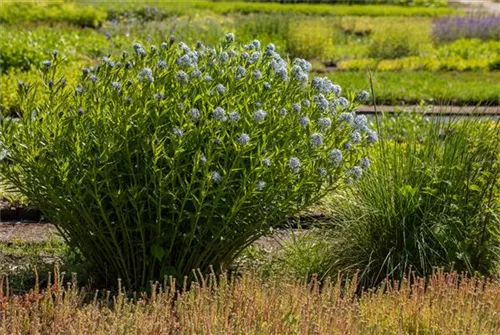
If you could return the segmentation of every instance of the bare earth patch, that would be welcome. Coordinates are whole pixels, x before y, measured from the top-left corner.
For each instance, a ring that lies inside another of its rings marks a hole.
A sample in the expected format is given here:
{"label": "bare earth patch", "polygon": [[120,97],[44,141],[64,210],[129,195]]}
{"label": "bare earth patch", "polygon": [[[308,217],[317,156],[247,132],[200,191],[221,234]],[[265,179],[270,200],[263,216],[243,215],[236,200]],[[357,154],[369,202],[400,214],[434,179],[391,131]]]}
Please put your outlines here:
{"label": "bare earth patch", "polygon": [[0,243],[6,243],[14,241],[23,241],[27,243],[41,243],[47,240],[52,236],[57,235],[57,230],[52,224],[44,223],[36,223],[14,222],[0,222]]}

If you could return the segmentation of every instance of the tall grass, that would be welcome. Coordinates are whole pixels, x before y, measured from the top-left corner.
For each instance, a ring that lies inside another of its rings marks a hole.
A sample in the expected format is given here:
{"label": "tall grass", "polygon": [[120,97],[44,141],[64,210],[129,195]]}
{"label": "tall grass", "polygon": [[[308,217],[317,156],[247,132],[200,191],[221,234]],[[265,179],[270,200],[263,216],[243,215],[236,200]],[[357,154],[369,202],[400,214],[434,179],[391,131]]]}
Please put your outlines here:
{"label": "tall grass", "polygon": [[[428,276],[434,266],[442,266],[472,273],[476,271],[486,275],[496,273],[500,256],[499,244],[500,204],[495,197],[500,177],[500,128],[497,122],[490,123],[477,120],[446,120],[440,119],[406,132],[404,136],[398,131],[397,139],[391,139],[391,133],[384,132],[389,126],[382,127],[382,136],[386,136],[374,149],[370,156],[374,161],[362,180],[335,201],[336,214],[331,233],[332,238],[331,265],[333,270],[361,269],[360,282],[365,286],[375,286],[387,276],[401,278],[410,265],[418,275]],[[390,126],[398,128],[399,120]]]}
{"label": "tall grass", "polygon": [[340,279],[334,282],[328,280],[322,283],[313,279],[309,284],[279,280],[264,282],[250,273],[244,274],[241,278],[215,277],[202,278],[188,291],[176,292],[173,283],[167,281],[163,287],[154,283],[151,294],[127,296],[122,287],[116,297],[104,292],[89,293],[79,289],[73,284],[66,284],[61,275],[57,275],[53,284],[42,290],[38,287],[25,296],[12,296],[0,289],[0,333],[16,335],[21,334],[222,334],[397,334],[498,334],[500,330],[499,314],[500,308],[500,282],[460,276],[456,273],[446,273],[437,270],[427,283],[423,278],[414,278],[397,283],[390,283],[375,290],[363,293],[360,297],[355,294],[356,281],[346,282]]}

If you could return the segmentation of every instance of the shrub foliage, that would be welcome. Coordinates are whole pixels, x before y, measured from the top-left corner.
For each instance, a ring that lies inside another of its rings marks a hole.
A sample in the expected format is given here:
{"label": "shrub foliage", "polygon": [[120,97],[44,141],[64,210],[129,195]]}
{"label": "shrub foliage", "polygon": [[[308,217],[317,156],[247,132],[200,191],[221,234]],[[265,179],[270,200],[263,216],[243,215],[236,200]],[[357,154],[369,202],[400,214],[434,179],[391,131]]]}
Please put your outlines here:
{"label": "shrub foliage", "polygon": [[[353,113],[355,96],[349,100],[341,96],[341,88],[324,78],[307,79],[311,65],[300,58],[289,64],[276,53],[272,44],[262,51],[258,40],[244,46],[237,46],[231,33],[214,49],[198,43],[195,50],[173,40],[147,49],[136,43],[131,54],[124,52],[120,59],[105,58],[97,68],[84,69],[80,82],[71,88],[57,72],[62,57],[55,52],[53,59],[42,62],[43,87],[20,83],[22,115],[20,119],[3,119],[0,139],[3,155],[2,173],[52,220],[70,245],[80,251],[94,268],[108,278],[122,277],[129,286],[144,286],[148,280],[170,275],[180,278],[198,268],[206,272],[211,264],[217,269],[229,263],[239,251],[291,215],[316,201],[344,180],[352,181],[362,173],[359,164],[364,147],[378,138],[367,126],[366,119]],[[50,97],[40,104],[37,96],[39,91]],[[356,99],[366,99],[364,92]]]}

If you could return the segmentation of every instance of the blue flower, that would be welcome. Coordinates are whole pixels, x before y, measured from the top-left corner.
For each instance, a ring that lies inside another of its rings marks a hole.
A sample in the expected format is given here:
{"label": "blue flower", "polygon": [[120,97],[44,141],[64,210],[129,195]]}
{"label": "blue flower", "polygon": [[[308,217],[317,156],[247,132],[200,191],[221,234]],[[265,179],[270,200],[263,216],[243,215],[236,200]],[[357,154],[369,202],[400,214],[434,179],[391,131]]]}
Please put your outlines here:
{"label": "blue flower", "polygon": [[260,42],[261,41],[255,40],[250,43],[250,47],[251,49],[260,50],[261,45]]}
{"label": "blue flower", "polygon": [[354,167],[347,171],[346,174],[347,177],[350,178],[352,177],[354,180],[358,180],[361,176],[363,172],[363,170],[362,168],[358,166],[354,166]]}
{"label": "blue flower", "polygon": [[219,183],[222,179],[222,178],[219,172],[217,171],[213,171],[211,174],[211,180],[215,183]]}
{"label": "blue flower", "polygon": [[292,108],[293,112],[298,113],[300,113],[302,106],[301,108],[301,104],[297,103],[294,103],[292,106]]}
{"label": "blue flower", "polygon": [[293,157],[289,160],[288,165],[293,171],[293,172],[298,173],[300,170],[301,164],[300,160],[296,157]]}
{"label": "blue flower", "polygon": [[248,134],[244,133],[242,133],[238,138],[237,140],[239,144],[243,145],[247,145],[250,141],[250,138]]}
{"label": "blue flower", "polygon": [[273,53],[276,49],[275,45],[273,43],[269,43],[266,48],[266,51],[269,55],[272,50]]}
{"label": "blue flower", "polygon": [[154,81],[152,70],[149,68],[143,68],[140,73],[139,76],[139,80],[142,81],[145,79],[147,79],[150,83]]}
{"label": "blue flower", "polygon": [[305,99],[302,103],[303,106],[307,108],[310,107],[311,104],[309,100]]}
{"label": "blue flower", "polygon": [[238,66],[236,72],[236,79],[239,79],[245,76],[246,74],[246,70],[243,66],[239,65]]}
{"label": "blue flower", "polygon": [[365,132],[369,130],[367,123],[367,119],[366,116],[362,115],[357,115],[354,119],[354,125],[355,129]]}
{"label": "blue flower", "polygon": [[321,93],[326,94],[333,94],[338,97],[341,93],[341,89],[340,86],[333,84],[329,79],[325,77],[322,78],[318,77],[314,77],[312,81],[311,85],[313,89],[317,90]]}
{"label": "blue flower", "polygon": [[256,81],[257,80],[261,79],[262,75],[261,71],[257,70],[256,69],[253,73],[253,77]]}
{"label": "blue flower", "polygon": [[312,69],[312,64],[309,62],[305,60],[300,58],[296,58],[293,63],[294,65],[298,65],[304,72],[309,73]]}
{"label": "blue flower", "polygon": [[278,59],[273,59],[270,63],[270,67],[281,80],[286,81],[288,78],[288,66],[287,62],[280,58],[276,58]]}
{"label": "blue flower", "polygon": [[342,152],[338,149],[334,149],[330,152],[329,156],[330,162],[336,167],[338,167],[342,161],[343,157]]}
{"label": "blue flower", "polygon": [[267,82],[264,82],[263,87],[264,85],[264,89],[268,90],[271,89],[271,85]]}
{"label": "blue flower", "polygon": [[350,134],[351,142],[354,144],[361,142],[362,140],[361,134],[357,131],[354,131]]}
{"label": "blue flower", "polygon": [[344,97],[340,97],[337,101],[339,105],[340,105],[344,108],[347,108],[349,105],[349,101]]}
{"label": "blue flower", "polygon": [[266,183],[264,181],[260,180],[259,182],[258,180],[257,186],[258,187],[256,187],[259,192],[263,191],[264,188]]}
{"label": "blue flower", "polygon": [[173,127],[172,133],[176,136],[180,138],[183,134],[183,133],[182,129],[181,129],[177,127],[175,127],[174,129]]}
{"label": "blue flower", "polygon": [[264,120],[267,114],[264,110],[260,109],[254,113],[254,121],[258,123]]}
{"label": "blue flower", "polygon": [[113,89],[117,92],[120,92],[122,87],[120,83],[115,81],[114,80],[111,85]]}
{"label": "blue flower", "polygon": [[205,47],[201,41],[197,41],[196,44],[196,49],[200,51],[205,51]]}
{"label": "blue flower", "polygon": [[280,67],[275,70],[275,74],[282,80],[284,81],[288,80],[288,71],[286,67]]}
{"label": "blue flower", "polygon": [[225,36],[227,42],[229,43],[233,43],[235,40],[235,35],[232,33],[227,33]]}
{"label": "blue flower", "polygon": [[229,57],[228,53],[224,51],[223,53],[222,51],[219,57],[221,62],[226,62],[229,58]]}
{"label": "blue flower", "polygon": [[180,42],[178,45],[179,49],[185,54],[187,54],[191,52],[191,50],[184,42]]}
{"label": "blue flower", "polygon": [[48,69],[49,68],[52,66],[52,61],[48,60],[46,60],[42,62],[42,65],[46,68]]}
{"label": "blue flower", "polygon": [[207,159],[205,155],[203,154],[201,154],[200,157],[200,163],[203,165],[207,163]]}
{"label": "blue flower", "polygon": [[205,75],[204,77],[204,81],[208,82],[212,81],[212,77],[209,75]]}
{"label": "blue flower", "polygon": [[281,108],[279,112],[280,117],[281,116],[285,116],[287,115],[287,111],[286,108]]}
{"label": "blue flower", "polygon": [[200,116],[200,111],[196,108],[192,108],[190,111],[190,116],[192,120],[197,120]]}
{"label": "blue flower", "polygon": [[370,96],[370,94],[366,91],[362,90],[364,91],[360,91],[356,96],[356,101],[357,101],[361,103],[367,102]]}
{"label": "blue flower", "polygon": [[213,113],[213,116],[214,120],[219,121],[226,121],[227,117],[226,118],[226,113],[224,109],[220,107],[216,107]]}
{"label": "blue flower", "polygon": [[141,56],[143,56],[143,57],[147,55],[147,51],[146,53],[145,49],[141,48],[137,50],[136,49],[136,53]]}
{"label": "blue flower", "polygon": [[317,147],[322,145],[323,143],[323,136],[319,133],[313,133],[310,137],[310,142],[313,147]]}
{"label": "blue flower", "polygon": [[267,167],[270,167],[272,163],[272,162],[269,158],[265,158],[262,160],[263,164]]}
{"label": "blue flower", "polygon": [[363,169],[367,169],[371,166],[371,162],[369,158],[365,157],[360,160],[360,165]]}
{"label": "blue flower", "polygon": [[321,112],[325,112],[328,108],[329,107],[329,103],[328,101],[322,93],[318,94],[320,95],[313,96],[315,97],[313,98],[316,105],[317,105]]}
{"label": "blue flower", "polygon": [[332,123],[331,119],[327,117],[323,118],[319,118],[317,121],[317,123],[320,129],[325,130],[330,128]]}
{"label": "blue flower", "polygon": [[292,73],[293,77],[301,83],[304,84],[308,81],[308,75],[300,66],[296,64],[297,65],[293,65],[292,69]]}
{"label": "blue flower", "polygon": [[89,77],[89,81],[90,80],[94,83],[98,82],[97,81],[97,76],[93,74]]}
{"label": "blue flower", "polygon": [[318,172],[320,176],[321,177],[325,177],[327,174],[327,170],[324,168],[319,168]]}
{"label": "blue flower", "polygon": [[249,59],[248,57],[248,62],[251,64],[258,62],[260,58],[260,52],[256,51],[255,51],[251,53]]}
{"label": "blue flower", "polygon": [[199,78],[201,75],[201,71],[198,69],[194,69],[191,74],[191,77],[195,78]]}
{"label": "blue flower", "polygon": [[176,80],[181,83],[187,83],[189,82],[189,78],[187,74],[183,71],[181,70],[176,73]]}
{"label": "blue flower", "polygon": [[310,120],[307,116],[303,116],[299,121],[300,125],[305,128],[308,127]]}
{"label": "blue flower", "polygon": [[230,115],[228,115],[230,122],[231,122],[235,123],[239,121],[241,117],[240,113],[239,113],[235,111],[234,111],[228,114]]}
{"label": "blue flower", "polygon": [[143,46],[140,44],[136,42],[134,42],[133,45],[134,50],[136,53],[139,49],[143,49]]}
{"label": "blue flower", "polygon": [[216,91],[217,89],[218,94],[223,95],[226,93],[226,88],[225,86],[221,84],[217,84],[216,87]]}
{"label": "blue flower", "polygon": [[193,68],[197,66],[198,58],[198,56],[196,52],[190,52],[182,56],[177,59],[177,64],[181,67],[193,67]]}
{"label": "blue flower", "polygon": [[341,113],[338,118],[339,122],[345,122],[349,124],[351,124],[354,120],[354,118],[352,114],[350,113]]}
{"label": "blue flower", "polygon": [[167,63],[165,61],[161,60],[159,62],[158,60],[157,66],[162,69],[166,69],[167,67]]}
{"label": "blue flower", "polygon": [[371,130],[368,130],[367,133],[367,142],[371,144],[372,144],[378,141],[378,135],[375,131]]}

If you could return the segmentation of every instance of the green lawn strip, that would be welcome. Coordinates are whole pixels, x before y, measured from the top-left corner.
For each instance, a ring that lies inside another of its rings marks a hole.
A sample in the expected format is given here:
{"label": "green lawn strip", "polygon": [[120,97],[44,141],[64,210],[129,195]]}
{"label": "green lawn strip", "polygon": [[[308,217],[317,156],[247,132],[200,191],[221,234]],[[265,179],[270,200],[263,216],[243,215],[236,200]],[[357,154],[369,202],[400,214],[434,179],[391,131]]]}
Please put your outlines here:
{"label": "green lawn strip", "polygon": [[[377,103],[387,105],[416,104],[423,102],[446,106],[453,105],[461,106],[466,105],[480,105],[485,106],[500,105],[500,72],[415,72],[404,71],[400,72],[377,72],[373,74],[375,94],[377,98]],[[369,78],[367,72],[330,72],[328,77],[347,91],[357,91],[369,88]]]}

